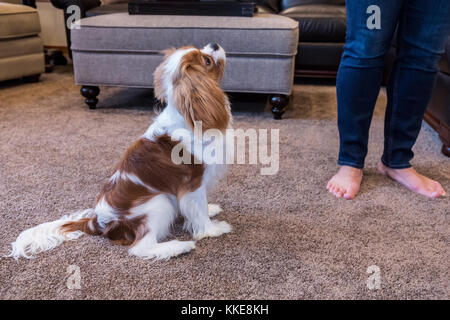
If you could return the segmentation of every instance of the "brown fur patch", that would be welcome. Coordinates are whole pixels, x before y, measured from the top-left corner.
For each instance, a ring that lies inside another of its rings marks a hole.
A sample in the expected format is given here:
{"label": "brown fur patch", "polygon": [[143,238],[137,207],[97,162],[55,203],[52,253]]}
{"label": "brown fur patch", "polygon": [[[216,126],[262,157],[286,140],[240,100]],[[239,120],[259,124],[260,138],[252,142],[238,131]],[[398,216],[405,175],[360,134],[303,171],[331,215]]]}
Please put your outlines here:
{"label": "brown fur patch", "polygon": [[127,214],[130,209],[144,203],[157,194],[152,192],[145,187],[137,184],[129,180],[117,179],[117,182],[109,182],[105,184],[100,195],[99,200],[103,197],[105,198],[106,202],[120,214]]}
{"label": "brown fur patch", "polygon": [[198,188],[201,184],[204,168],[202,164],[194,164],[194,158],[191,154],[191,164],[174,164],[171,157],[172,150],[180,141],[172,141],[171,137],[167,135],[161,135],[154,141],[146,139],[141,139],[135,142],[129,149],[119,165],[119,170],[122,172],[132,173],[138,177],[147,185],[161,192],[178,196],[181,190],[188,190],[192,191]]}
{"label": "brown fur patch", "polygon": [[118,220],[114,220],[107,224],[104,235],[110,239],[113,243],[121,245],[133,245],[141,239],[148,231],[146,224],[146,216],[142,216],[132,219],[122,218]]}
{"label": "brown fur patch", "polygon": [[[202,121],[202,130],[215,129],[224,130],[228,127],[231,117],[227,99],[225,94],[220,87],[219,82],[223,74],[224,62],[216,64],[212,58],[198,50],[187,53],[183,57],[176,77],[174,81],[174,93],[176,106],[192,129],[194,126],[194,121]],[[211,62],[210,66],[206,66],[205,57],[209,58]]]}
{"label": "brown fur patch", "polygon": [[[61,231],[65,234],[70,233],[76,231],[81,231],[87,234],[95,235],[99,235],[103,234],[102,230],[100,228],[97,223],[97,217],[95,216],[92,218],[87,218],[81,219],[77,221],[73,221],[66,223],[61,227]],[[89,223],[92,221],[91,225],[93,226],[93,230],[89,227]]]}

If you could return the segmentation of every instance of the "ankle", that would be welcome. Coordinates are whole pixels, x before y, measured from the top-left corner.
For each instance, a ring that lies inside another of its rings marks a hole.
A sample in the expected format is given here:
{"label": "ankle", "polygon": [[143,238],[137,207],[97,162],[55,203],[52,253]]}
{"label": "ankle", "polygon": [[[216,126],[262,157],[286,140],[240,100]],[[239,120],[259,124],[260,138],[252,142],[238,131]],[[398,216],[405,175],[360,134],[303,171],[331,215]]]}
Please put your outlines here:
{"label": "ankle", "polygon": [[341,173],[349,175],[358,175],[358,176],[362,175],[363,170],[359,168],[351,167],[352,166],[341,165],[339,169],[339,173]]}

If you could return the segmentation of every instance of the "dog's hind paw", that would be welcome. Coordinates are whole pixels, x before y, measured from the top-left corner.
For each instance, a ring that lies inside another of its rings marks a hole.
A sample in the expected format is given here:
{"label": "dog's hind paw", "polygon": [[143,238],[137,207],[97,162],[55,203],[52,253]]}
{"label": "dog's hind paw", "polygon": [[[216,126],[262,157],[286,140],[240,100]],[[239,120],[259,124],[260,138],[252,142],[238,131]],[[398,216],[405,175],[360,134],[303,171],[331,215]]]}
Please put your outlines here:
{"label": "dog's hind paw", "polygon": [[213,217],[222,212],[224,210],[219,206],[221,205],[215,204],[208,204],[208,213],[210,217]]}
{"label": "dog's hind paw", "polygon": [[224,221],[212,220],[212,223],[203,233],[194,235],[194,240],[199,240],[208,237],[217,237],[223,235],[223,234],[231,232],[232,228],[231,225]]}
{"label": "dog's hind paw", "polygon": [[159,243],[154,244],[148,247],[144,245],[139,245],[139,242],[136,246],[129,249],[130,254],[144,259],[167,260],[173,257],[189,252],[195,248],[195,241],[184,241],[172,240],[167,242]]}

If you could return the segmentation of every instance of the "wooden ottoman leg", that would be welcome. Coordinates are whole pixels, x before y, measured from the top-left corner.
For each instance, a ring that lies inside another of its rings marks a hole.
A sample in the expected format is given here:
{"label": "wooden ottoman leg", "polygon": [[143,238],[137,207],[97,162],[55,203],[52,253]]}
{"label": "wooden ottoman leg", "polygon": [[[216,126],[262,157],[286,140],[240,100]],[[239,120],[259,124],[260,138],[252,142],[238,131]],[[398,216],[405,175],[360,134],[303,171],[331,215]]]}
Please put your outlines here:
{"label": "wooden ottoman leg", "polygon": [[39,82],[40,76],[40,74],[36,74],[36,75],[25,76],[24,75],[23,80],[28,83],[32,83]]}
{"label": "wooden ottoman leg", "polygon": [[280,94],[275,94],[270,96],[270,103],[272,106],[272,110],[273,118],[278,120],[281,119],[281,118],[284,113],[289,101],[289,96]]}
{"label": "wooden ottoman leg", "polygon": [[85,102],[89,107],[91,109],[96,109],[96,106],[98,102],[97,96],[99,95],[100,91],[99,87],[95,86],[82,86],[81,90],[80,91],[83,97],[86,97]]}

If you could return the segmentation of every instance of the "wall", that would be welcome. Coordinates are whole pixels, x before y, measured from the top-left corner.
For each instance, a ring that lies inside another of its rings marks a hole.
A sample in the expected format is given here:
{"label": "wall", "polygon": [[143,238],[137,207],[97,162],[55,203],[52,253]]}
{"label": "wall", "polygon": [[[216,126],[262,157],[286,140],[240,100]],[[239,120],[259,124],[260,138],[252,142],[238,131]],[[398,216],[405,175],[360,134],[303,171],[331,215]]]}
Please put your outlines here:
{"label": "wall", "polygon": [[41,37],[45,46],[63,47],[67,47],[66,37],[65,32],[63,11],[52,6],[51,2],[45,1],[40,1],[36,2],[41,24]]}

